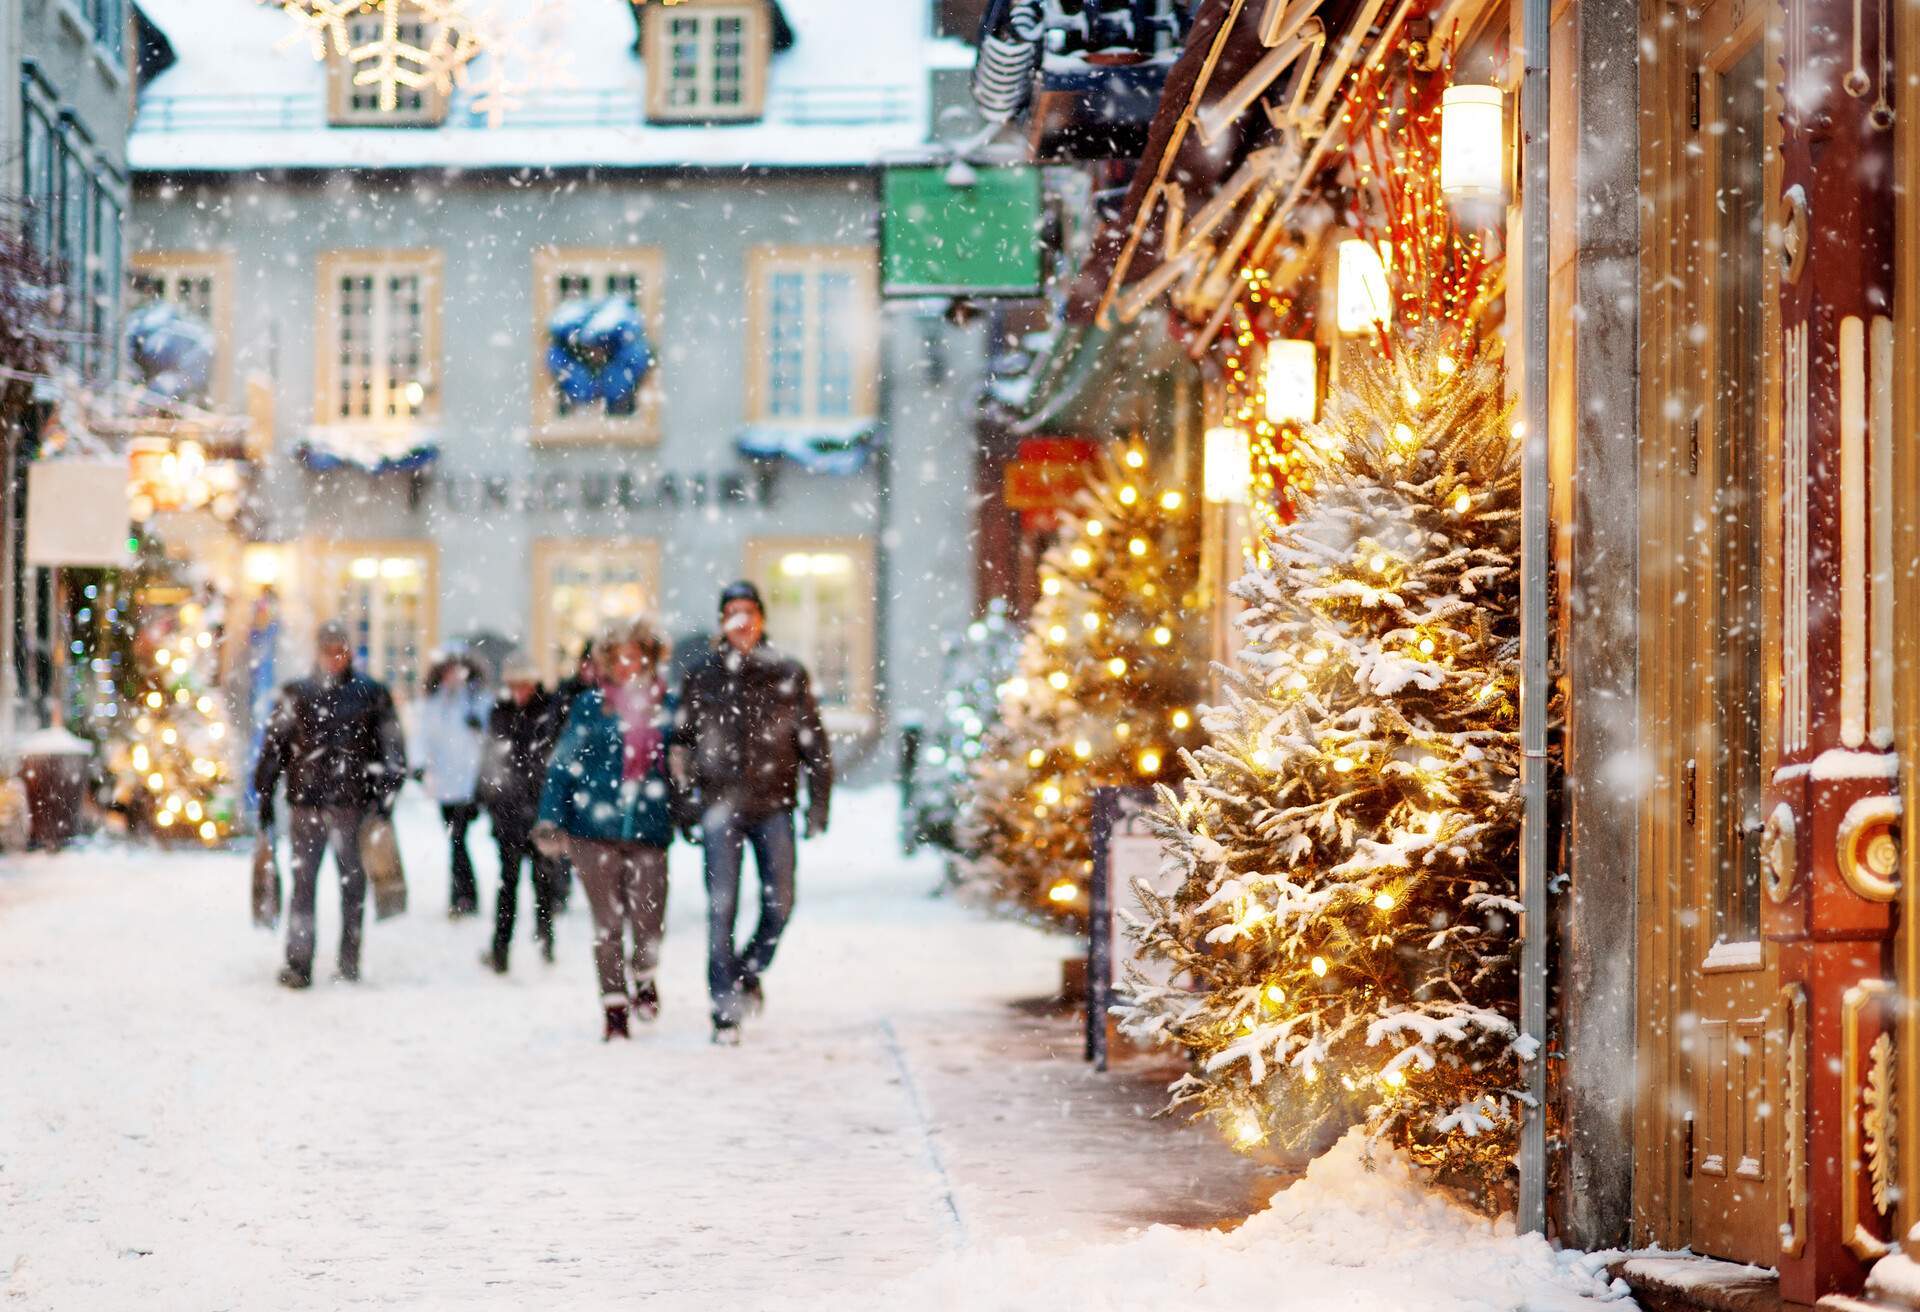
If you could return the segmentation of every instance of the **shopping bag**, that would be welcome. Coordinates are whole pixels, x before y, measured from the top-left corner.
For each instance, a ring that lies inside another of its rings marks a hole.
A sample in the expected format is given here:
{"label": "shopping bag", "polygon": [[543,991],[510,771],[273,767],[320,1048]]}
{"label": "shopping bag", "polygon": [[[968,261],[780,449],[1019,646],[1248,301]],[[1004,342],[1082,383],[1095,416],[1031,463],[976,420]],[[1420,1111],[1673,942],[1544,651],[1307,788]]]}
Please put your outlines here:
{"label": "shopping bag", "polygon": [[251,906],[253,922],[257,927],[271,929],[276,926],[282,907],[282,887],[276,852],[275,834],[272,826],[263,826],[258,836],[253,856],[251,883]]}
{"label": "shopping bag", "polygon": [[362,863],[372,889],[376,919],[384,920],[405,912],[407,903],[405,879],[392,818],[375,813],[362,825],[359,843]]}

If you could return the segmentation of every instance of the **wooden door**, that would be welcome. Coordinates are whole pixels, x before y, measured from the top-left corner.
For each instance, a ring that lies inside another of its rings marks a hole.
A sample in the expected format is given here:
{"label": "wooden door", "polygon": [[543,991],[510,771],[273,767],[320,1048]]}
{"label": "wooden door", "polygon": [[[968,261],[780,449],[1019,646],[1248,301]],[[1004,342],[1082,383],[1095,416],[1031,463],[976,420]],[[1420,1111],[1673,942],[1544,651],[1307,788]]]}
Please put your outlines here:
{"label": "wooden door", "polygon": [[1681,992],[1692,1000],[1675,1024],[1686,1088],[1681,1166],[1687,1210],[1687,1240],[1696,1252],[1769,1266],[1778,1250],[1774,1199],[1780,1173],[1776,1090],[1780,1050],[1777,952],[1760,933],[1762,798],[1771,759],[1769,549],[1771,389],[1777,380],[1775,286],[1767,234],[1772,188],[1765,5],[1745,0],[1715,0],[1698,13],[1696,82],[1688,94],[1695,166],[1689,215],[1695,257],[1693,342],[1700,389],[1688,437],[1685,504],[1696,533],[1689,552],[1698,627],[1688,696],[1693,714],[1680,730],[1690,761],[1683,775],[1687,870],[1677,936]]}

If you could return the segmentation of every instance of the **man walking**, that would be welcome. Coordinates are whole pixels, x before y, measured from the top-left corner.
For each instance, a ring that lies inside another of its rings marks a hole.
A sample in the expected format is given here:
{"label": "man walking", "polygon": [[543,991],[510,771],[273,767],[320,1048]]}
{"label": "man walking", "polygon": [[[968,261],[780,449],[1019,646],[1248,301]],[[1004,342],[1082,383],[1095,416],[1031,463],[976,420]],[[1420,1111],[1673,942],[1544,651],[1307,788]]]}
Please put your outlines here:
{"label": "man walking", "polygon": [[[687,674],[674,735],[673,759],[684,827],[702,843],[709,896],[709,982],[715,1043],[738,1044],[743,1014],[764,1005],[761,976],[771,964],[794,903],[795,841],[793,813],[799,803],[799,777],[806,772],[806,837],[815,837],[827,828],[832,777],[830,747],[805,668],[766,643],[764,608],[755,585],[741,580],[726,587],[720,598],[721,634],[708,658]],[[745,949],[735,950],[735,934],[743,849],[752,847],[762,900],[757,927]]]}
{"label": "man walking", "polygon": [[554,951],[553,905],[558,859],[536,853],[532,839],[549,757],[564,722],[558,697],[543,690],[531,665],[514,664],[503,673],[504,689],[492,709],[488,724],[488,749],[479,782],[479,797],[489,814],[499,855],[500,883],[495,910],[495,931],[491,948],[483,959],[496,973],[506,973],[516,922],[521,868],[527,866],[534,900],[535,932],[544,960],[552,962]]}
{"label": "man walking", "polygon": [[331,846],[341,885],[343,924],[337,975],[350,983],[358,979],[366,877],[359,854],[360,830],[370,808],[389,813],[406,773],[404,739],[388,688],[353,671],[348,631],[338,622],[327,622],[316,633],[316,668],[313,676],[287,685],[280,694],[266,732],[254,778],[263,830],[275,823],[274,788],[284,774],[291,817],[292,881],[286,966],[279,975],[281,985],[298,990],[310,986],[315,944],[315,906],[319,867]]}

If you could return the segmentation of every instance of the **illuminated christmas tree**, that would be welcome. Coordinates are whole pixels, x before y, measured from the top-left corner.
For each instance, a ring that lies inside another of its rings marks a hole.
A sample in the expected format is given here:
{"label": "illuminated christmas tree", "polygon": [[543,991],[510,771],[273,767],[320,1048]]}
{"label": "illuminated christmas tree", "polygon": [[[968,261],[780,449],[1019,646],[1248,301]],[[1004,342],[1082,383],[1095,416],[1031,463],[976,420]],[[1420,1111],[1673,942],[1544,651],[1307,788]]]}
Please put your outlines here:
{"label": "illuminated christmas tree", "polygon": [[1001,598],[991,601],[988,611],[946,642],[943,666],[944,708],[940,723],[930,726],[907,784],[903,820],[909,852],[923,842],[964,856],[956,831],[960,809],[988,733],[997,722],[1004,686],[1017,670],[1021,631]]}
{"label": "illuminated christmas tree", "polygon": [[116,806],[136,825],[164,839],[219,843],[231,834],[235,818],[234,785],[229,759],[231,735],[218,686],[218,607],[192,595],[186,588],[149,579],[136,589],[129,648],[131,672],[126,678],[116,719],[120,729],[108,753]]}
{"label": "illuminated christmas tree", "polygon": [[1158,821],[1179,887],[1165,899],[1148,896],[1142,948],[1174,973],[1171,987],[1134,978],[1127,1030],[1184,1046],[1194,1069],[1175,1089],[1175,1104],[1214,1116],[1237,1142],[1309,1145],[1356,1121],[1448,1177],[1499,1195],[1510,1166],[1534,1040],[1517,1030],[1519,755],[1517,738],[1519,445],[1510,428],[1497,349],[1457,326],[1427,324],[1357,362],[1297,449],[1311,480],[1296,520],[1266,540],[1267,563],[1236,582],[1245,644],[1222,703],[1205,714],[1209,743],[1188,755],[1185,794],[1163,791]]}
{"label": "illuminated christmas tree", "polygon": [[1070,922],[1084,918],[1088,905],[1092,789],[1100,785],[1157,783],[1177,769],[1176,749],[1198,740],[1197,701],[1206,666],[1190,616],[1198,606],[1199,518],[1181,490],[1153,485],[1142,451],[1129,447],[1082,496],[1076,516],[1041,564],[1041,594],[1022,644],[1018,672],[1003,685],[999,723],[989,731],[972,775],[972,790],[959,827],[960,843],[972,856],[971,880],[1011,907]]}

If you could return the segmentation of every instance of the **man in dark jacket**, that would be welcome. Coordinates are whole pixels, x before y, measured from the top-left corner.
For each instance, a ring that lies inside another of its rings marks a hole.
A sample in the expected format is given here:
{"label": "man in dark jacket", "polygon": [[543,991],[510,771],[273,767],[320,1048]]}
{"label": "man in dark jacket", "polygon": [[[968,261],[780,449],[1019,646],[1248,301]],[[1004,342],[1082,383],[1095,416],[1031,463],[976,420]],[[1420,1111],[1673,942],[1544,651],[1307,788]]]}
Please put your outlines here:
{"label": "man in dark jacket", "polygon": [[478,797],[489,813],[500,860],[500,886],[496,902],[495,934],[485,961],[498,973],[506,973],[516,920],[521,867],[529,866],[535,909],[535,933],[546,961],[553,961],[553,923],[557,860],[537,853],[532,842],[548,760],[564,720],[559,696],[544,691],[531,667],[512,666],[503,673],[504,690],[491,709]]}
{"label": "man in dark jacket", "polygon": [[316,634],[317,660],[313,676],[284,686],[268,724],[254,778],[263,831],[275,823],[275,788],[284,775],[291,816],[292,881],[286,966],[278,981],[288,989],[309,987],[315,946],[315,905],[319,867],[330,845],[341,884],[343,926],[338,961],[338,976],[350,982],[358,979],[366,877],[359,853],[360,830],[370,808],[389,814],[406,772],[405,746],[392,697],[386,687],[353,671],[350,641],[344,625],[329,621]]}
{"label": "man in dark jacket", "polygon": [[[572,672],[558,681],[553,693],[557,723],[555,739],[568,720],[574,703],[582,694],[596,686],[593,642],[589,640],[583,644]],[[571,861],[565,855],[547,859],[552,882],[553,913],[557,915],[567,911],[574,874]]]}
{"label": "man in dark jacket", "polygon": [[[716,1043],[737,1044],[742,1014],[764,1004],[760,976],[770,965],[794,902],[795,839],[793,814],[800,800],[800,774],[806,776],[806,837],[815,837],[827,828],[832,776],[830,745],[804,667],[764,642],[764,608],[756,587],[742,580],[721,592],[721,636],[706,660],[687,673],[672,745],[682,824],[702,842],[710,904],[709,982]],[[752,846],[761,890],[760,918],[745,950],[734,948],[743,848]]]}

